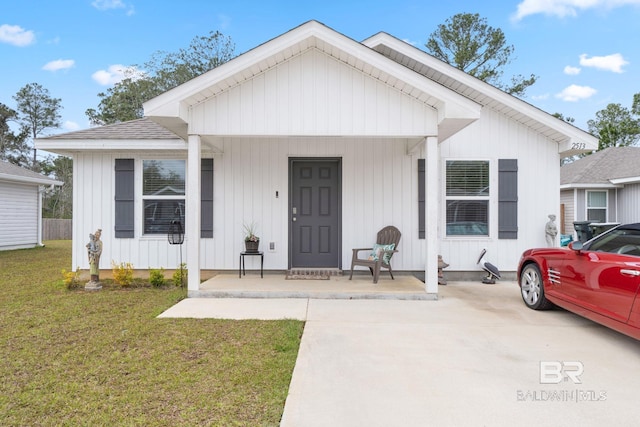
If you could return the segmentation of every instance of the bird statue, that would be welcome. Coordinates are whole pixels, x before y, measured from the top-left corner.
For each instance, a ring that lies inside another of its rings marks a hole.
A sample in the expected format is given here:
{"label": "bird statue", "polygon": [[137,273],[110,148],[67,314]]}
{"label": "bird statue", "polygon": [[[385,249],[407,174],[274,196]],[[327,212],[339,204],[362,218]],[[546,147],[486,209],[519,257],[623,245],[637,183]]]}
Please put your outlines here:
{"label": "bird statue", "polygon": [[484,257],[486,254],[486,249],[483,249],[478,259],[477,264],[479,264],[483,270],[484,270],[489,274],[482,281],[482,283],[487,284],[495,284],[495,280],[501,277],[499,269],[494,265],[487,261],[483,261]]}

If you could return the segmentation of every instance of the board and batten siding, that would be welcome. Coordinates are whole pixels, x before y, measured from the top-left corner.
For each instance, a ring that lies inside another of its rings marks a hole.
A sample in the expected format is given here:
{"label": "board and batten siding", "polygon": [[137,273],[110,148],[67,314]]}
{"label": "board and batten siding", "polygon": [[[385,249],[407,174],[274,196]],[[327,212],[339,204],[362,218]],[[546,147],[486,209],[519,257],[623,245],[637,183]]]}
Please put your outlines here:
{"label": "board and batten siding", "polygon": [[635,223],[640,222],[640,184],[627,184],[621,189],[617,190],[618,209],[617,213],[618,215],[615,221],[623,223]]}
{"label": "board and batten siding", "polygon": [[[289,201],[288,158],[329,157],[342,159],[342,268],[348,268],[351,260],[351,248],[372,246],[378,230],[387,225],[396,225],[403,233],[399,251],[394,257],[394,270],[419,270],[424,268],[424,241],[418,238],[417,156],[406,155],[406,139],[305,137],[274,138],[249,138],[229,137],[222,139],[223,153],[214,155],[213,239],[200,239],[201,268],[207,270],[234,270],[238,268],[238,253],[243,250],[243,224],[256,221],[262,249],[265,253],[265,269],[283,270],[288,268],[288,207]],[[131,262],[135,268],[175,268],[179,262],[179,247],[168,244],[166,236],[142,236],[141,159],[164,158],[187,158],[184,152],[158,156],[142,153],[82,153],[74,156],[74,206],[83,207],[74,210],[74,236],[82,236],[74,240],[73,265],[88,268],[86,245],[89,234],[102,227],[103,253],[100,262],[100,269],[111,269],[111,262]],[[116,158],[131,158],[135,160],[136,191],[135,210],[135,237],[131,239],[116,239],[113,234],[115,181],[114,168]],[[247,259],[247,268],[255,268],[255,260]],[[188,259],[187,244],[182,247],[184,260]],[[269,242],[275,242],[275,252],[268,251]]]}
{"label": "board and batten siding", "polygon": [[420,135],[435,135],[437,131],[437,112],[433,108],[398,90],[315,49],[311,49],[218,94],[214,97],[192,107],[190,132],[197,134],[220,135],[301,135],[382,136],[408,137]]}
{"label": "board and batten siding", "polygon": [[[456,271],[469,271],[480,270],[477,261],[482,249],[487,249],[486,261],[493,263],[502,271],[515,271],[521,254],[527,248],[545,246],[545,225],[548,220],[547,214],[555,214],[560,219],[559,194],[560,170],[559,161],[558,144],[497,112],[484,107],[480,120],[470,125],[441,144],[441,178],[440,189],[444,187],[446,160],[456,159],[463,160],[489,160],[490,167],[489,237],[446,237],[444,222],[446,211],[444,192],[440,196],[440,215],[441,221],[439,225],[440,251],[445,261],[450,264],[450,269]],[[500,159],[518,159],[518,239],[498,239],[498,164]],[[540,188],[549,189],[542,194]]]}
{"label": "board and batten siding", "polygon": [[[288,268],[289,183],[288,178],[289,158],[325,157],[342,159],[342,268],[349,268],[352,248],[371,246],[378,230],[387,225],[395,225],[403,234],[398,253],[394,257],[394,269],[417,271],[425,267],[425,240],[418,238],[418,160],[425,152],[407,155],[407,140],[402,138],[332,137],[248,137],[221,137],[215,143],[223,152],[214,154],[213,239],[200,239],[201,268],[205,270],[235,270],[238,266],[238,253],[243,250],[243,223],[257,222],[266,269],[283,270]],[[440,176],[439,189],[443,188],[446,159],[487,159],[490,163],[490,235],[482,237],[446,237],[445,232],[445,213],[444,192],[427,196],[427,203],[440,202],[439,249],[451,271],[481,271],[476,262],[482,249],[487,249],[487,259],[504,271],[515,271],[521,252],[527,248],[545,246],[544,227],[551,212],[560,217],[559,175],[559,157],[557,144],[493,111],[484,109],[482,119],[440,144]],[[103,251],[100,267],[109,270],[111,262],[132,262],[135,268],[175,268],[179,262],[179,247],[168,244],[166,236],[142,236],[141,160],[156,158],[186,158],[186,152],[164,153],[160,156],[143,153],[87,153],[74,158],[74,230],[75,243],[73,265],[88,268],[85,244],[89,234],[102,227]],[[136,167],[135,237],[131,239],[114,239],[114,166],[116,158],[134,158]],[[518,239],[498,239],[498,164],[500,159],[518,159]],[[259,260],[247,258],[247,268],[256,268]],[[186,243],[183,247],[183,259],[188,259]],[[274,242],[275,251],[268,251],[269,242]],[[542,194],[540,188],[555,189]]]}
{"label": "board and batten siding", "polygon": [[38,185],[30,185],[14,182],[6,182],[2,181],[0,185],[0,250],[33,247],[38,244]]}

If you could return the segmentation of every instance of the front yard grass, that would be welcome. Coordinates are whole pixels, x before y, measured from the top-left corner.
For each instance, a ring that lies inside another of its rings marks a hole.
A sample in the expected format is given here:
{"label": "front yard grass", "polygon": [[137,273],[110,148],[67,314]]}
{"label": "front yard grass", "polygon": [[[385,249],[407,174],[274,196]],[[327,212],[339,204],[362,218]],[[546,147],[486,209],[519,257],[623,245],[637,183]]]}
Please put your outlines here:
{"label": "front yard grass", "polygon": [[168,426],[187,425],[238,426],[276,426],[280,421],[303,330],[303,323],[295,320],[271,321],[235,321],[204,319],[156,319],[157,315],[186,296],[186,290],[174,287],[156,288],[104,289],[100,291],[66,290],[60,271],[71,266],[71,246],[69,241],[49,241],[44,248],[0,252],[0,424],[10,426]]}

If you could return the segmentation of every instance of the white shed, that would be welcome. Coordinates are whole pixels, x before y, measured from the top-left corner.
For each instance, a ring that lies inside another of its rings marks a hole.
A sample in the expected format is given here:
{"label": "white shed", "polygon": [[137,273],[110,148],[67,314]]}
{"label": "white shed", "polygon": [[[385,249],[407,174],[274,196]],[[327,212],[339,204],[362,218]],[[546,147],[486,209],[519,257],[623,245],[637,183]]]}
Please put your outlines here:
{"label": "white shed", "polygon": [[48,188],[55,185],[62,185],[63,183],[34,172],[6,162],[0,162],[0,250],[31,248],[42,244],[42,193]]}
{"label": "white shed", "polygon": [[[131,263],[140,268],[177,266],[177,253],[167,246],[167,223],[174,219],[185,221],[189,294],[198,295],[201,270],[235,270],[243,243],[243,223],[257,222],[267,270],[284,270],[303,267],[349,269],[352,248],[369,246],[380,228],[393,224],[403,233],[399,252],[393,258],[394,270],[425,272],[427,293],[437,293],[437,257],[440,253],[449,264],[448,272],[462,276],[480,271],[476,261],[482,249],[487,249],[493,262],[506,272],[515,272],[521,251],[531,246],[544,246],[544,226],[550,213],[559,214],[560,158],[597,147],[597,140],[587,133],[489,85],[384,32],[359,43],[318,22],[310,21],[144,104],[145,119],[36,140],[37,148],[71,155],[74,159],[74,238],[102,228],[104,247],[101,268],[109,268],[110,261]],[[84,238],[73,242],[73,264],[87,269]]]}

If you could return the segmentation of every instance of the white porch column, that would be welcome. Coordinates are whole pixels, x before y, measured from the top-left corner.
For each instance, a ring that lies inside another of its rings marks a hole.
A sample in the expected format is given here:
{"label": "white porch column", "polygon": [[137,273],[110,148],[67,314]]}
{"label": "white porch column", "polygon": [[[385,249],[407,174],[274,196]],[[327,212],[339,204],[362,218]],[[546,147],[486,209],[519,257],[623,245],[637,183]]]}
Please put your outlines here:
{"label": "white porch column", "polygon": [[185,232],[187,247],[188,291],[195,291],[199,290],[200,278],[200,226],[201,204],[200,200],[201,194],[201,140],[200,135],[188,135],[187,179],[186,222]]}
{"label": "white porch column", "polygon": [[427,137],[425,141],[425,215],[425,242],[426,246],[425,275],[425,287],[427,293],[438,294],[438,258],[439,244],[437,231],[439,218],[438,217],[440,199],[440,195],[438,182],[439,174],[439,146],[437,137]]}

